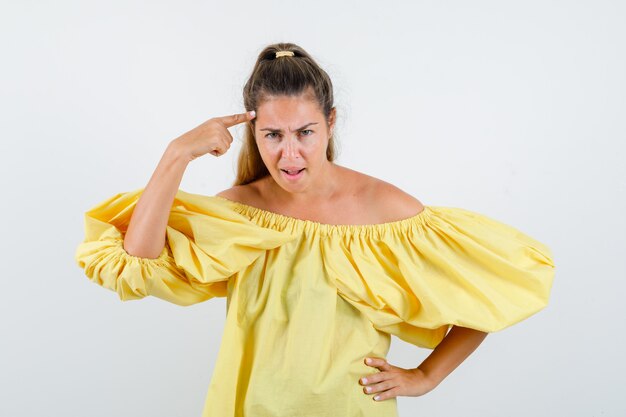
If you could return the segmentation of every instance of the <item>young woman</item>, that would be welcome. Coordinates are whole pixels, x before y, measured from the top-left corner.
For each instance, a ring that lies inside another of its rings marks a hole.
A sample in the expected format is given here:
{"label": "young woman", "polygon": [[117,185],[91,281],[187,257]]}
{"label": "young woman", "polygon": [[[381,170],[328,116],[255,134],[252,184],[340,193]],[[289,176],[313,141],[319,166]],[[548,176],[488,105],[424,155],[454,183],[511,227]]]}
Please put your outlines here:
{"label": "young woman", "polygon": [[[391,184],[337,164],[334,136],[336,113],[331,80],[306,51],[293,43],[278,43],[263,49],[244,89],[245,113],[213,118],[171,141],[146,187],[110,197],[85,214],[86,239],[77,247],[76,260],[91,280],[118,293],[122,301],[152,296],[185,306],[216,297],[227,297],[226,325],[202,417],[255,416],[397,416],[397,396],[419,396],[431,391],[474,351],[489,332],[499,331],[532,315],[547,305],[555,269],[549,247],[512,227],[467,209],[426,205]],[[239,156],[237,178],[233,187],[211,196],[188,193],[178,189],[185,169],[192,160],[207,154],[219,156],[227,152],[233,139],[227,128],[245,122],[245,140]],[[433,349],[431,354],[415,368],[405,369],[386,362],[391,334],[417,346]]]}

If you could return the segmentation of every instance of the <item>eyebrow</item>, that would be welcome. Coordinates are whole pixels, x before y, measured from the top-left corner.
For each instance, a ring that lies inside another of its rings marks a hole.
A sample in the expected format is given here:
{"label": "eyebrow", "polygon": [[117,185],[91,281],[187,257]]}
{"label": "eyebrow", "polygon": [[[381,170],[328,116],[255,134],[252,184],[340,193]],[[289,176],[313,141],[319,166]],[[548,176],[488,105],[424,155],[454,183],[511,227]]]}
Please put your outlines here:
{"label": "eyebrow", "polygon": [[[263,128],[259,130],[261,131],[281,132],[282,132],[282,129],[270,128],[272,127],[266,127],[268,128]],[[317,122],[311,122],[295,130],[296,131],[302,130],[311,125],[318,124]]]}

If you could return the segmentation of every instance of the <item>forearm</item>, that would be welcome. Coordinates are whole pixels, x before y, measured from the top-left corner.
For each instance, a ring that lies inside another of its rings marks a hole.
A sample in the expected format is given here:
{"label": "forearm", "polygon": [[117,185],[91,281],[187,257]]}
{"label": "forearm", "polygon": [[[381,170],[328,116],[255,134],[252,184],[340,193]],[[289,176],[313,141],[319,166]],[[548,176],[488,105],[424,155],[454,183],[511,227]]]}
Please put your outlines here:
{"label": "forearm", "polygon": [[489,333],[458,326],[453,326],[446,336],[435,348],[432,352],[418,367],[430,379],[437,385],[442,381],[468,357],[482,342]]}
{"label": "forearm", "polygon": [[147,258],[156,258],[164,249],[166,229],[172,205],[189,161],[185,154],[177,147],[175,142],[171,142],[164,153],[158,165],[141,195],[133,211],[124,240],[124,249],[131,255]]}

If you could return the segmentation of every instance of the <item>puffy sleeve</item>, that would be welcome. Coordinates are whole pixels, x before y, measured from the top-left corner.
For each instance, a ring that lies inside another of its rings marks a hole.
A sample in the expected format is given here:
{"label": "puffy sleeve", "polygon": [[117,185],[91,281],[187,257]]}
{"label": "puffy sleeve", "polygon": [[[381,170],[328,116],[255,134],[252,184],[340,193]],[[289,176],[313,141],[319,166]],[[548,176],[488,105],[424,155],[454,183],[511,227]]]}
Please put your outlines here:
{"label": "puffy sleeve", "polygon": [[142,258],[128,254],[123,247],[123,240],[134,208],[144,188],[117,194],[103,201],[87,211],[84,216],[85,239],[78,246],[75,252],[75,260],[92,282],[116,292],[122,301],[144,298],[149,295],[183,306],[198,303],[214,297],[225,297],[227,293],[227,282],[230,277],[254,262],[263,252],[293,240],[295,236],[256,225],[247,218],[229,208],[217,198],[193,194],[178,190],[171,209],[166,230],[165,248],[157,258]]}
{"label": "puffy sleeve", "polygon": [[494,332],[515,324],[539,311],[547,305],[554,274],[554,265],[550,248],[513,227],[478,213],[461,208],[426,206],[421,213],[412,218],[382,225],[383,229],[372,230],[347,240],[328,240],[326,250],[329,256],[327,268],[337,287],[338,294],[368,317],[374,327],[421,347],[434,348],[445,336],[452,324],[487,332]]}

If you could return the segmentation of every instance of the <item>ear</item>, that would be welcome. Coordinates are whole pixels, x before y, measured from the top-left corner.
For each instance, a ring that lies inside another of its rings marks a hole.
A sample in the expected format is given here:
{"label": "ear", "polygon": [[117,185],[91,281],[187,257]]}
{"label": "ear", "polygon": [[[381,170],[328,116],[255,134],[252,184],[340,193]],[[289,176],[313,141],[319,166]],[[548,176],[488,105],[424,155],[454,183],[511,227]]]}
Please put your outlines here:
{"label": "ear", "polygon": [[334,129],[336,118],[336,107],[333,107],[330,112],[329,119],[329,130],[331,135]]}

